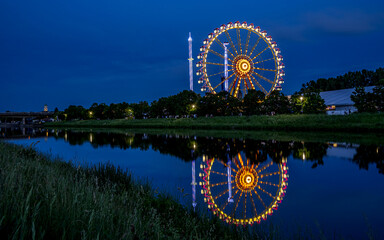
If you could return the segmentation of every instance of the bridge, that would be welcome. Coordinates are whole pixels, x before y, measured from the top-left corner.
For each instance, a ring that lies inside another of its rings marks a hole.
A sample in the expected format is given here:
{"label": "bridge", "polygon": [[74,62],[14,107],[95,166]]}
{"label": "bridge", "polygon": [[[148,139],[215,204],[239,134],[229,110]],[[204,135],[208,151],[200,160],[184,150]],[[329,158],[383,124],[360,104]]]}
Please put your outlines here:
{"label": "bridge", "polygon": [[1,122],[6,124],[8,119],[19,119],[21,120],[21,124],[25,125],[25,120],[29,118],[39,118],[39,119],[51,117],[54,115],[54,112],[50,111],[44,111],[40,112],[6,112],[0,113],[0,119],[2,120]]}

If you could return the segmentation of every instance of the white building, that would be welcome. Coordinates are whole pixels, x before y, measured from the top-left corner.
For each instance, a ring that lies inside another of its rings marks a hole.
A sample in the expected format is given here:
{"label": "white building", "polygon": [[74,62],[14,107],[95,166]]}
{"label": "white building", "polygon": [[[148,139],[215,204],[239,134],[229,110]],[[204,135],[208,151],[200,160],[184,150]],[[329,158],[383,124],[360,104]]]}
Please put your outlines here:
{"label": "white building", "polygon": [[[354,103],[351,99],[351,95],[355,90],[355,88],[348,88],[350,89],[346,89],[336,90],[332,91],[320,92],[320,96],[324,99],[327,109],[326,113],[329,115],[340,115],[349,114],[357,111],[358,110],[354,107]],[[372,91],[375,86],[368,86],[370,87],[365,87],[365,92],[372,92]]]}

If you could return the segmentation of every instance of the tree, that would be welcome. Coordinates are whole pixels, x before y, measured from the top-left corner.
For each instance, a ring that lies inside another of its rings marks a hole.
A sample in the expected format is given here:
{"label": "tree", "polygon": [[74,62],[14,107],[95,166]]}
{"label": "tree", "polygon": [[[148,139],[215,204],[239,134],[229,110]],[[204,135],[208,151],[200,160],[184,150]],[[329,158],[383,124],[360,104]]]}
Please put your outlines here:
{"label": "tree", "polygon": [[149,111],[151,117],[158,117],[162,118],[169,115],[169,99],[165,97],[163,97],[158,100],[153,101],[151,104]]}
{"label": "tree", "polygon": [[265,95],[262,91],[251,89],[250,89],[246,95],[244,97],[243,102],[243,106],[245,114],[249,116],[250,115],[259,115],[264,113],[264,105],[263,103],[265,99]]}
{"label": "tree", "polygon": [[67,120],[80,119],[86,119],[87,115],[87,111],[83,106],[79,106],[71,105],[66,109],[65,108],[64,115],[65,113],[67,117],[66,118]]}
{"label": "tree", "polygon": [[212,115],[211,114],[215,116],[218,115],[217,106],[218,99],[216,95],[212,93],[206,93],[205,96],[200,99],[198,103],[198,108],[197,112],[199,116],[210,115]]}
{"label": "tree", "polygon": [[351,100],[354,102],[354,106],[357,108],[358,112],[375,112],[377,111],[374,100],[374,96],[373,93],[366,93],[364,87],[359,87],[355,89],[351,96]]}
{"label": "tree", "polygon": [[296,93],[292,95],[290,99],[290,108],[293,113],[298,114],[302,113],[303,111],[304,97],[300,94]]}
{"label": "tree", "polygon": [[202,98],[200,100],[198,104],[198,109],[197,113],[201,116],[207,115],[220,116],[228,116],[237,115],[241,113],[241,101],[237,98],[234,97],[227,92],[223,91],[216,94],[208,93]]}
{"label": "tree", "polygon": [[269,94],[264,103],[265,105],[266,113],[269,114],[273,115],[276,114],[285,114],[290,112],[289,109],[289,101],[287,97],[282,93],[279,91],[274,90]]}
{"label": "tree", "polygon": [[312,93],[308,93],[304,94],[303,99],[304,97],[303,108],[303,113],[309,114],[320,113],[325,113],[326,107],[324,99],[322,99],[319,93],[315,92],[310,92]]}
{"label": "tree", "polygon": [[147,117],[150,109],[148,102],[144,101],[140,101],[139,103],[135,103],[131,104],[131,107],[133,110],[134,117],[137,119],[142,119]]}
{"label": "tree", "polygon": [[98,103],[93,103],[91,107],[89,108],[89,112],[92,112],[92,117],[90,118],[103,119],[107,119],[108,117],[107,115],[108,107],[105,103],[97,104]]}
{"label": "tree", "polygon": [[373,89],[373,101],[376,107],[377,111],[384,112],[384,79],[382,79],[381,81],[380,79],[379,85],[374,88]]}

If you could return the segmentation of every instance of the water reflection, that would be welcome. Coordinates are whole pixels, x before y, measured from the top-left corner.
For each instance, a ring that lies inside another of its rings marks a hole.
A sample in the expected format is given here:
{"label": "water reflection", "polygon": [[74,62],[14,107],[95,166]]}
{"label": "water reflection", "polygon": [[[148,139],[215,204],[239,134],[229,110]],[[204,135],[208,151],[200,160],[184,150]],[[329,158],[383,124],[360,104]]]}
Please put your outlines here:
{"label": "water reflection", "polygon": [[232,158],[228,156],[230,151],[228,147],[226,159],[210,158],[203,154],[203,162],[201,165],[202,173],[199,174],[203,181],[199,183],[202,187],[201,192],[204,196],[204,201],[212,212],[227,223],[233,223],[237,225],[251,225],[256,222],[260,223],[261,219],[265,220],[278,206],[281,202],[284,196],[288,178],[286,162],[286,158],[281,158],[277,161],[271,158],[267,160],[260,149],[256,149],[252,159],[245,154],[245,152],[240,152]]}
{"label": "water reflection", "polygon": [[246,158],[254,162],[266,161],[269,157],[276,163],[280,162],[282,158],[287,158],[292,155],[294,159],[312,162],[312,169],[325,164],[323,160],[329,150],[340,149],[354,149],[351,161],[357,164],[360,169],[368,169],[369,164],[375,164],[380,173],[384,175],[384,145],[345,144],[314,142],[290,141],[260,140],[248,139],[202,137],[183,135],[155,135],[127,133],[97,132],[74,131],[68,130],[60,130],[9,128],[0,128],[0,138],[20,138],[53,137],[57,139],[63,139],[71,145],[81,145],[88,142],[95,148],[103,146],[110,146],[111,148],[147,150],[151,149],[161,153],[175,156],[185,161],[192,161],[202,157],[203,155],[209,158],[222,159],[233,158],[240,152],[244,153]]}

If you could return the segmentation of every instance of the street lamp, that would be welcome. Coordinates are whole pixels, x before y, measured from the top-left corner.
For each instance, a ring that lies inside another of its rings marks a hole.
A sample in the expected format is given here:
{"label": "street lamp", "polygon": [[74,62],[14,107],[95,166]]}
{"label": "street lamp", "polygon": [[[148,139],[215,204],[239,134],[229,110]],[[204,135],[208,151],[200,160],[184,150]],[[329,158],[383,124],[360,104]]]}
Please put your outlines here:
{"label": "street lamp", "polygon": [[300,96],[301,106],[301,114],[303,114],[303,98],[304,100],[303,96]]}

